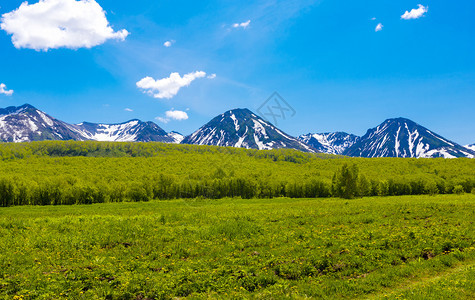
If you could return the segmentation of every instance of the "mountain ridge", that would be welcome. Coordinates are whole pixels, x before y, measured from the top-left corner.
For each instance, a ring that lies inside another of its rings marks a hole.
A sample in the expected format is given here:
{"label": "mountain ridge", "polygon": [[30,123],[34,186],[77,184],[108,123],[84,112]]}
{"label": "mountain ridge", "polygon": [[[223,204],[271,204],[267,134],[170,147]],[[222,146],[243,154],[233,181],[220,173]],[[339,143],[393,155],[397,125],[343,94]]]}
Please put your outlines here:
{"label": "mountain ridge", "polygon": [[475,145],[462,146],[443,137],[409,119],[401,117],[388,119],[376,127],[368,129],[365,135],[361,137],[343,132],[312,133],[301,135],[297,138],[287,134],[272,124],[246,108],[238,108],[227,111],[217,116],[186,137],[175,131],[167,132],[154,122],[135,119],[120,123],[107,124],[103,123],[82,122],[77,124],[70,124],[52,117],[29,104],[0,108],[0,142],[23,142],[43,140],[83,140],[130,142],[148,142],[155,141],[167,143],[175,143],[237,147],[264,150],[269,149],[289,148],[312,153],[319,152],[357,157],[440,157],[449,158],[464,157],[475,158]]}
{"label": "mountain ridge", "polygon": [[82,141],[86,140],[107,141],[156,141],[172,143],[176,143],[178,134],[170,135],[156,124],[152,122],[143,122],[137,119],[133,119],[122,123],[111,124],[107,124],[84,122],[77,124],[70,124],[52,117],[29,104],[25,104],[20,106],[11,106],[0,109],[0,141],[7,142],[24,142],[44,140],[75,140]]}

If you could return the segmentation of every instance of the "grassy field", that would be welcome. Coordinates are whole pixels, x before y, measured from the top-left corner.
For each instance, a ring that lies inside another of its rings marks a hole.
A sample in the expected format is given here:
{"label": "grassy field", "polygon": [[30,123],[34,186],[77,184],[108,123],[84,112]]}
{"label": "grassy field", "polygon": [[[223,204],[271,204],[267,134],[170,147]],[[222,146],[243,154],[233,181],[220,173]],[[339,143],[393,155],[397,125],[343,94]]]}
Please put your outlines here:
{"label": "grassy field", "polygon": [[335,199],[244,199],[154,201],[143,203],[116,203],[72,206],[14,207],[0,209],[0,299],[168,299],[176,297],[205,298],[268,298],[383,299],[469,299],[475,297],[475,194],[454,195],[384,197],[349,200]]}

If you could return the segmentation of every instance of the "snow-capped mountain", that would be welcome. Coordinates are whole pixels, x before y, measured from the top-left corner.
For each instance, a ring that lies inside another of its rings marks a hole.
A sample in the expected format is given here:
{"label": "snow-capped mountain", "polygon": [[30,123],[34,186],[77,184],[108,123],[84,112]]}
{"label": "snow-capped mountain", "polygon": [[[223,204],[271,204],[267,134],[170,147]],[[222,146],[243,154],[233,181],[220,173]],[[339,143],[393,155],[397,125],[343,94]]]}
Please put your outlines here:
{"label": "snow-capped mountain", "polygon": [[297,139],[281,131],[271,124],[253,113],[247,109],[235,109],[226,112],[216,117],[189,136],[187,136],[181,143],[188,144],[224,146],[265,150],[273,149],[284,148],[296,149],[307,152],[315,152],[315,150]]}
{"label": "snow-capped mountain", "polygon": [[306,144],[311,146],[317,150],[324,153],[341,155],[342,154],[359,140],[359,137],[355,135],[342,132],[336,132],[332,133],[323,133],[311,134],[311,133],[299,136],[299,139]]}
{"label": "snow-capped mountain", "polygon": [[76,132],[72,131],[67,124],[48,115],[28,104],[26,104],[18,107],[12,106],[4,109],[0,109],[0,141],[7,142],[20,142],[44,140],[81,140],[81,136]]}
{"label": "snow-capped mountain", "polygon": [[345,151],[343,155],[366,157],[414,157],[421,158],[442,157],[447,158],[466,157],[475,158],[475,152],[448,140],[420,125],[408,119],[401,118],[387,120],[375,128],[369,129],[365,135],[356,143]]}
{"label": "snow-capped mountain", "polygon": [[135,119],[127,122],[116,124],[98,124],[85,122],[73,125],[69,125],[69,128],[81,136],[83,140],[107,141],[126,142],[130,142],[139,141],[144,142],[157,141],[171,143],[176,143],[175,137],[171,136],[156,124],[152,122],[145,122]]}
{"label": "snow-capped mountain", "polygon": [[152,122],[143,122],[139,120],[133,120],[119,124],[97,124],[84,122],[79,124],[70,124],[56,119],[28,104],[17,107],[13,106],[4,109],[0,109],[0,141],[7,142],[22,142],[46,140],[79,140],[114,141],[139,141],[143,142],[156,141],[171,143],[179,143],[181,139],[179,133],[168,133]]}
{"label": "snow-capped mountain", "polygon": [[178,144],[182,142],[185,137],[180,133],[174,131],[170,131],[172,132],[168,133],[168,136],[173,139],[173,143],[174,143]]}
{"label": "snow-capped mountain", "polygon": [[468,145],[464,147],[470,150],[475,151],[475,144],[471,144],[473,145]]}

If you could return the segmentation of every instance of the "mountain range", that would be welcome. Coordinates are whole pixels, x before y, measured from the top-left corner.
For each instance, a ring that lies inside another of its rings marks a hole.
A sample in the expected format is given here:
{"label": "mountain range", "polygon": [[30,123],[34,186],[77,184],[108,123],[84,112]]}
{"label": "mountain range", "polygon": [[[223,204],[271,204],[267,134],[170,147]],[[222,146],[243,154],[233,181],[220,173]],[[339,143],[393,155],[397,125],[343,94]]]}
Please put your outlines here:
{"label": "mountain range", "polygon": [[166,132],[156,124],[152,122],[143,122],[139,120],[132,120],[118,124],[98,124],[85,122],[78,124],[69,124],[54,118],[30,105],[26,104],[18,107],[11,106],[4,109],[0,109],[0,141],[7,142],[22,142],[46,140],[75,140],[82,141],[86,140],[107,141],[127,142],[132,141],[140,141],[145,142],[154,141],[170,143],[179,143],[182,139],[181,135],[173,132],[169,133]]}
{"label": "mountain range", "polygon": [[269,122],[247,109],[234,109],[217,116],[190,135],[186,137],[177,132],[167,132],[153,122],[143,122],[136,119],[117,124],[101,124],[85,122],[77,124],[70,124],[54,118],[30,105],[26,104],[18,107],[12,106],[0,110],[0,142],[22,142],[46,140],[74,140],[83,141],[87,140],[125,142],[146,142],[155,141],[160,142],[237,147],[262,150],[288,148],[313,153],[317,152],[358,157],[408,157],[425,158],[440,157],[449,158],[464,157],[475,158],[475,144],[464,147],[443,137],[408,119],[401,118],[389,119],[378,126],[368,130],[366,134],[361,137],[343,132],[325,133],[311,133],[302,135],[297,138],[287,134],[279,129]]}

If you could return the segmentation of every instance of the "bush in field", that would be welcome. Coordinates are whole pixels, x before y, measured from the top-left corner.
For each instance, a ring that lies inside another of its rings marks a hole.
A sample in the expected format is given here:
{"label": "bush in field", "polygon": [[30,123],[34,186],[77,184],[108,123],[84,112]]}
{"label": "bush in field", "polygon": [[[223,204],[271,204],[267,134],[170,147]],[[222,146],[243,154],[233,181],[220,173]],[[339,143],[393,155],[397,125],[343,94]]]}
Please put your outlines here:
{"label": "bush in field", "polygon": [[439,193],[439,190],[436,183],[432,181],[426,183],[424,189],[425,193],[430,195],[434,195]]}
{"label": "bush in field", "polygon": [[334,196],[335,196],[347,199],[351,199],[358,196],[358,167],[354,164],[351,166],[344,164],[340,170],[336,173],[334,175],[332,182],[333,183],[332,188]]}
{"label": "bush in field", "polygon": [[139,184],[135,184],[129,189],[128,194],[128,196],[131,201],[138,202],[142,202],[149,201],[150,199],[145,188],[141,185]]}
{"label": "bush in field", "polygon": [[3,178],[1,179],[0,180],[0,206],[6,207],[12,205],[14,200],[14,186],[12,182],[8,179]]}
{"label": "bush in field", "polygon": [[462,194],[464,193],[464,189],[462,185],[456,185],[453,189],[453,193],[456,194]]}

